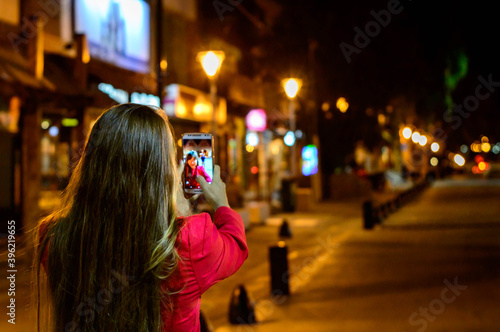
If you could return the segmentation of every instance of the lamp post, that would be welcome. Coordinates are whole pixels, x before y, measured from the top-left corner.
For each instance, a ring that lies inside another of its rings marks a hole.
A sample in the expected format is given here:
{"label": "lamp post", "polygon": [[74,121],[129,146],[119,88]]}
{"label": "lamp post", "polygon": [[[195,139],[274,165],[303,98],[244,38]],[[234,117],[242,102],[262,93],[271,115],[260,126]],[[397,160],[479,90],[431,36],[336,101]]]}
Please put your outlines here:
{"label": "lamp post", "polygon": [[[298,93],[302,85],[302,80],[295,78],[287,78],[282,81],[282,85],[289,100],[289,112],[290,130],[293,135],[295,135],[296,126],[295,109],[295,102],[294,100]],[[296,176],[296,143],[295,140],[291,146],[291,159],[290,170],[292,178]]]}
{"label": "lamp post", "polygon": [[210,93],[212,108],[212,115],[211,132],[214,137],[216,137],[217,124],[216,123],[217,97],[217,80],[220,69],[225,56],[224,51],[207,51],[203,52],[198,52],[197,59],[201,64],[210,82]]}

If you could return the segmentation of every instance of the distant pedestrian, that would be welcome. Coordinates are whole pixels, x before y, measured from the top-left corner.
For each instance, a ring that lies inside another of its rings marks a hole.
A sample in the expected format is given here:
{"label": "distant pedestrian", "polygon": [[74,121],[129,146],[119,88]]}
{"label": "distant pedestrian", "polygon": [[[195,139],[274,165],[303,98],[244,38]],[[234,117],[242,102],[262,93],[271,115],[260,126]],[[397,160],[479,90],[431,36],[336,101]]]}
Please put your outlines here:
{"label": "distant pedestrian", "polygon": [[200,153],[200,155],[203,167],[205,167],[205,166],[206,150],[202,150]]}
{"label": "distant pedestrian", "polygon": [[[207,200],[215,212],[213,221],[208,213],[194,215],[190,213],[190,202],[184,196],[180,180],[183,167],[175,162],[176,141],[164,111],[137,104],[121,104],[105,111],[96,121],[87,139],[84,150],[65,191],[61,208],[42,220],[37,230],[36,263],[39,330],[45,327],[51,331],[200,331],[200,309],[201,295],[217,282],[236,273],[247,257],[248,253],[243,222],[239,214],[229,207],[224,184],[220,177],[220,168],[216,165],[211,185],[202,176],[197,179]],[[44,307],[50,316],[43,314]]]}

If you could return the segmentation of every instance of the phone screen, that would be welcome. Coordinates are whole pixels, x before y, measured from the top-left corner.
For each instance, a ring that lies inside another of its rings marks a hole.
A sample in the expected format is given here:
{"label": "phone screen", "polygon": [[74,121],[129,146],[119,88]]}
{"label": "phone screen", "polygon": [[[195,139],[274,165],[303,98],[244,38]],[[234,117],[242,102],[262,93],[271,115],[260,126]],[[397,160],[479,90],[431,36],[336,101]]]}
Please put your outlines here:
{"label": "phone screen", "polygon": [[197,193],[201,193],[201,187],[195,178],[198,176],[204,177],[207,182],[211,184],[213,177],[214,162],[213,153],[213,139],[211,134],[201,133],[190,133],[182,135],[183,155],[183,161],[184,165],[183,174],[184,188],[186,192]]}

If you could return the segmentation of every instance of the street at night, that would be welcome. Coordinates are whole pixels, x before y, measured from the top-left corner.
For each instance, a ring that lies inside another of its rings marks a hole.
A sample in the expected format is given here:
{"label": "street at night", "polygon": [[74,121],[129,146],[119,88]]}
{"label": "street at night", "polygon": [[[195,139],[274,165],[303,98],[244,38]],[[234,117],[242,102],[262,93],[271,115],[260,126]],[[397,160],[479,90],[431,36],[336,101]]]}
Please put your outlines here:
{"label": "street at night", "polygon": [[335,1],[249,0],[0,0],[0,287],[0,331],[73,332],[114,331],[155,332],[296,331],[394,331],[399,332],[500,331],[500,204],[500,53],[496,44],[500,31],[495,3],[418,0]]}
{"label": "street at night", "polygon": [[[215,331],[401,331],[497,331],[500,327],[497,317],[500,294],[497,286],[500,280],[500,207],[497,203],[500,192],[500,180],[470,179],[460,178],[438,181],[391,214],[372,230],[364,230],[362,226],[361,205],[355,200],[319,204],[316,213],[288,213],[275,216],[270,225],[254,226],[247,234],[250,255],[248,261],[233,277],[221,282],[204,294],[201,308]],[[271,296],[268,249],[284,239],[289,250],[290,296]],[[257,323],[250,325],[230,325],[228,319],[230,301],[233,291],[240,284],[244,285],[254,306]],[[17,294],[18,308],[27,306],[30,292],[28,272],[19,273]],[[4,321],[0,327],[5,331],[26,331],[29,326],[28,313],[20,310],[15,330]],[[289,220],[292,238],[280,238],[278,233],[282,218]],[[8,303],[6,295],[8,283],[2,280],[2,307]],[[28,268],[27,260],[21,257],[24,269]]]}

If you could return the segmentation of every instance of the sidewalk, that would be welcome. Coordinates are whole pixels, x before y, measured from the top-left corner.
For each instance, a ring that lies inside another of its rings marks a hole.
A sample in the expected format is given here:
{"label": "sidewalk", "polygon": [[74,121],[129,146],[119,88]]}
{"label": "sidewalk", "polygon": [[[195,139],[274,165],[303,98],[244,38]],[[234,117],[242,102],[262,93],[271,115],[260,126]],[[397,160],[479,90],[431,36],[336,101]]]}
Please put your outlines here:
{"label": "sidewalk", "polygon": [[[272,215],[266,224],[257,226],[253,225],[247,232],[247,242],[250,252],[249,257],[240,270],[233,276],[215,285],[202,296],[202,311],[217,332],[228,331],[275,331],[280,330],[289,310],[293,310],[290,300],[302,292],[312,280],[316,273],[320,272],[326,260],[338,246],[354,232],[363,232],[362,215],[362,198],[341,201],[316,203],[310,212],[277,213]],[[284,296],[271,296],[270,277],[269,248],[276,245],[279,241],[284,241],[288,250],[289,280],[291,296],[286,301]],[[243,285],[254,302],[257,325],[229,325],[228,310],[232,292],[239,285]],[[279,229],[283,220],[287,220],[291,230],[292,238],[279,238]],[[312,331],[311,329],[297,326],[295,331]]]}

